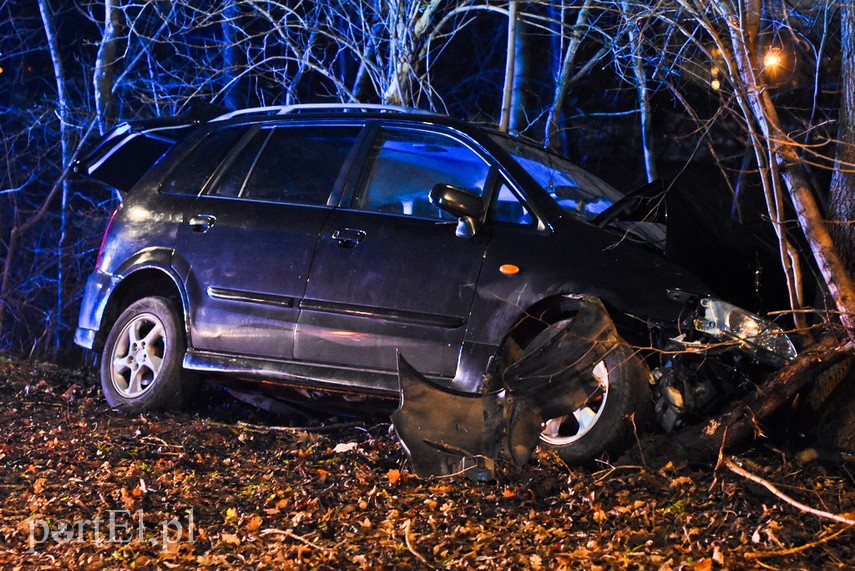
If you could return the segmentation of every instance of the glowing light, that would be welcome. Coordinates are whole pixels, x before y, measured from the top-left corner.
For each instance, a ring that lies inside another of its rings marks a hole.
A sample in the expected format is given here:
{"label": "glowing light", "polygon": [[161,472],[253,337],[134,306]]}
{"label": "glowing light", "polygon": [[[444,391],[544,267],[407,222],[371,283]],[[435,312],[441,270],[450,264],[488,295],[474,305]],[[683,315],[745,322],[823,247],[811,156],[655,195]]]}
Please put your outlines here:
{"label": "glowing light", "polygon": [[779,51],[775,49],[770,49],[765,55],[763,61],[764,67],[770,70],[774,70],[780,67],[783,63],[783,59],[782,55]]}
{"label": "glowing light", "polygon": [[721,88],[721,84],[719,80],[715,79],[711,81],[710,85],[712,89],[717,91]]}
{"label": "glowing light", "polygon": [[519,267],[513,264],[504,264],[500,266],[499,270],[502,274],[509,275],[514,275],[521,271]]}
{"label": "glowing light", "polygon": [[1,65],[0,68],[0,74],[2,74],[5,70]]}
{"label": "glowing light", "polygon": [[135,206],[129,211],[128,215],[131,220],[135,222],[142,222],[148,220],[150,216],[150,212],[146,209],[140,206]]}

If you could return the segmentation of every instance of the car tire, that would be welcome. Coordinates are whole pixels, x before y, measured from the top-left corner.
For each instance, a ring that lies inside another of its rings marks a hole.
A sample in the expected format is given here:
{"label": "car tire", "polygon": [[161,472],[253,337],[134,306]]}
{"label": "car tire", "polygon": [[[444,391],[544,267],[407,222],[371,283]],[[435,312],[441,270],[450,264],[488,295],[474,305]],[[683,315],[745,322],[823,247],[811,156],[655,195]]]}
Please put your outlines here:
{"label": "car tire", "polygon": [[188,375],[183,374],[182,362],[186,349],[186,344],[181,317],[172,301],[163,297],[147,297],[134,302],[121,313],[108,334],[102,354],[100,373],[102,390],[109,405],[124,412],[137,413],[145,411],[175,409],[185,406],[192,394],[193,386]]}
{"label": "car tire", "polygon": [[646,426],[652,416],[652,401],[649,370],[643,360],[627,345],[622,343],[592,369],[600,388],[581,408],[564,416],[546,420],[540,436],[541,445],[554,449],[567,465],[586,465],[604,456],[617,457],[633,443],[636,431]]}

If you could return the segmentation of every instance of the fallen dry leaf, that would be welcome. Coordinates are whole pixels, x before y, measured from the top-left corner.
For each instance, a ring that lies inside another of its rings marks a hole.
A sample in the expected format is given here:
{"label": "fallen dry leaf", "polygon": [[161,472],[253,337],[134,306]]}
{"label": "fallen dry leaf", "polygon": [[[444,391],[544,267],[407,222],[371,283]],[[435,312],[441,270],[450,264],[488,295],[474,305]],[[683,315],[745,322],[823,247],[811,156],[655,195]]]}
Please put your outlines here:
{"label": "fallen dry leaf", "polygon": [[[0,359],[0,420],[6,431],[0,442],[0,542],[0,568],[13,568],[18,560],[40,568],[125,570],[131,567],[189,569],[481,569],[491,571],[510,569],[658,569],[665,571],[756,568],[746,554],[808,544],[830,536],[826,526],[743,481],[714,474],[711,467],[670,466],[660,471],[634,466],[567,468],[549,452],[538,451],[529,466],[504,474],[501,482],[473,482],[458,476],[421,481],[402,465],[406,456],[383,420],[370,429],[312,433],[310,422],[302,432],[243,430],[237,422],[259,427],[267,421],[252,411],[203,396],[194,411],[136,417],[115,413],[103,404],[96,384],[37,371]],[[786,463],[782,455],[750,451],[759,472],[805,500],[841,514],[855,512],[855,492],[845,471]],[[776,568],[840,568],[840,562],[855,560],[855,547],[845,534],[818,547],[766,562]],[[90,520],[124,508],[132,511],[126,523],[136,525],[136,509],[144,509],[145,541],[124,545],[93,542]],[[28,553],[28,538],[46,538],[60,520],[88,525],[83,541],[36,543]],[[36,384],[33,376],[46,381],[32,402],[21,402],[24,383]],[[358,453],[329,454],[340,445],[359,441]],[[60,397],[75,381],[78,385],[73,408]],[[169,537],[181,540],[161,543],[161,522],[172,522]],[[281,529],[280,533],[263,535],[265,526]]]}

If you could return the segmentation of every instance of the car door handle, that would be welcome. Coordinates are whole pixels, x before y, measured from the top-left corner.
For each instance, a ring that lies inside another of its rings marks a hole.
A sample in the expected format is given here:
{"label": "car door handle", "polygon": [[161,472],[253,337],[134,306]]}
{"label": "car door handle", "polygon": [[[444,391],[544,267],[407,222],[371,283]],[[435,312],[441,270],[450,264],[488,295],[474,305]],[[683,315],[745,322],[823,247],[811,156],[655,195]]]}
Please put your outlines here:
{"label": "car door handle", "polygon": [[212,215],[201,214],[193,216],[189,220],[189,225],[194,232],[203,233],[207,232],[214,224],[216,220],[216,217]]}
{"label": "car door handle", "polygon": [[337,241],[338,245],[343,248],[352,248],[359,244],[360,241],[366,236],[366,232],[357,229],[347,228],[337,230],[332,234],[332,238]]}

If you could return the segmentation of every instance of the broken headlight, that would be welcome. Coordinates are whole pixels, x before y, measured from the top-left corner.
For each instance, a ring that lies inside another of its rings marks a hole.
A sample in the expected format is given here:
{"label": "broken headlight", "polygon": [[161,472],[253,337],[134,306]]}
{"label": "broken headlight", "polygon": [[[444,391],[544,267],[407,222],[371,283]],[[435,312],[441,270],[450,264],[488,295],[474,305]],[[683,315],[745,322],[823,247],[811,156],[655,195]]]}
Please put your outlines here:
{"label": "broken headlight", "polygon": [[719,340],[737,342],[740,348],[759,360],[779,367],[785,361],[793,360],[798,355],[792,342],[782,329],[772,322],[729,303],[713,298],[702,298],[694,326],[697,330]]}

